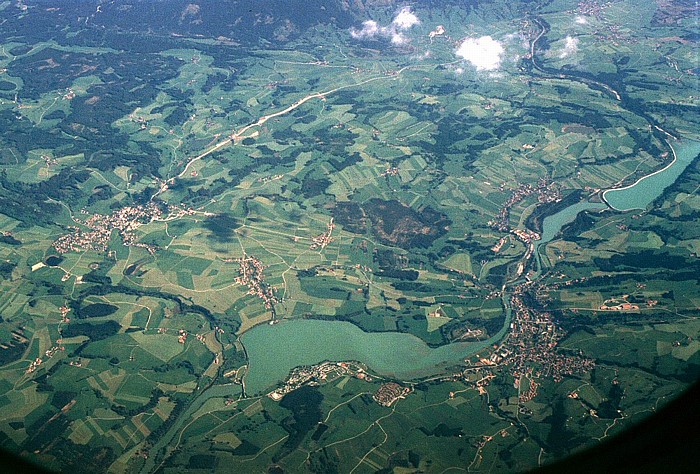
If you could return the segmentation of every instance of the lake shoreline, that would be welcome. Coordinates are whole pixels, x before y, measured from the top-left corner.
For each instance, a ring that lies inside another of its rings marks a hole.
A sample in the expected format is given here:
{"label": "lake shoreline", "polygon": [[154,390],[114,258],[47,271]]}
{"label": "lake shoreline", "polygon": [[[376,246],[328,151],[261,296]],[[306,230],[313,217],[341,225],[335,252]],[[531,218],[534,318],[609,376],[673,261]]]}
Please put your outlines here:
{"label": "lake shoreline", "polygon": [[[634,210],[643,210],[652,202],[660,196],[669,186],[673,185],[684,171],[689,166],[694,162],[698,155],[696,152],[694,156],[684,159],[684,156],[679,157],[679,153],[687,151],[684,148],[677,153],[673,143],[666,141],[673,155],[673,160],[668,164],[662,168],[640,178],[633,183],[624,187],[608,189],[602,192],[602,200],[612,209],[619,212],[626,212]],[[659,184],[664,187],[647,203],[636,205],[622,209],[620,205],[615,205],[609,198],[609,193],[621,193],[628,192],[643,183],[646,184],[648,179],[654,179],[654,177],[670,170],[680,164],[686,164],[683,168],[671,182]],[[695,145],[700,152],[700,142],[688,139],[675,141],[676,146],[691,146]]]}

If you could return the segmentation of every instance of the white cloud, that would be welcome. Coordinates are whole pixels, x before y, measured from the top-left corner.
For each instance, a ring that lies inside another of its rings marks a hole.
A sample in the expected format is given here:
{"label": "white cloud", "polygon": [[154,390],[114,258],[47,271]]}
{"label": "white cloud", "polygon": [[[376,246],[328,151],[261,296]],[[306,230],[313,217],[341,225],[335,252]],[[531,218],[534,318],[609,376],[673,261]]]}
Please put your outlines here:
{"label": "white cloud", "polygon": [[394,19],[392,23],[394,26],[400,30],[405,30],[410,28],[415,25],[420,24],[420,20],[412,11],[410,7],[403,7],[398,13]]}
{"label": "white cloud", "polygon": [[431,52],[428,50],[427,50],[422,53],[414,55],[413,58],[416,60],[424,60],[432,56]]}
{"label": "white cloud", "polygon": [[350,33],[353,38],[361,40],[373,39],[377,37],[389,38],[392,44],[401,45],[408,43],[409,41],[408,37],[401,33],[420,23],[419,19],[412,11],[410,7],[404,7],[398,12],[389,26],[381,26],[374,20],[363,21],[361,29],[351,28]]}
{"label": "white cloud", "polygon": [[565,37],[565,45],[562,51],[559,56],[560,58],[564,58],[573,54],[577,52],[578,48],[578,39],[570,36]]}
{"label": "white cloud", "polygon": [[502,55],[504,51],[502,44],[498,41],[494,40],[491,36],[483,36],[479,38],[466,38],[455,52],[456,55],[462,57],[476,67],[477,70],[495,70],[499,68]]}
{"label": "white cloud", "polygon": [[578,16],[575,18],[575,22],[578,24],[587,24],[588,22],[586,18],[582,16]]}
{"label": "white cloud", "polygon": [[356,39],[369,39],[375,36],[380,33],[380,29],[376,21],[368,20],[362,23],[363,26],[362,29],[358,30],[352,27],[350,31],[352,37]]}
{"label": "white cloud", "polygon": [[393,32],[391,35],[391,40],[392,44],[399,45],[400,45],[404,44],[408,42],[408,38],[403,35],[402,33],[398,32]]}

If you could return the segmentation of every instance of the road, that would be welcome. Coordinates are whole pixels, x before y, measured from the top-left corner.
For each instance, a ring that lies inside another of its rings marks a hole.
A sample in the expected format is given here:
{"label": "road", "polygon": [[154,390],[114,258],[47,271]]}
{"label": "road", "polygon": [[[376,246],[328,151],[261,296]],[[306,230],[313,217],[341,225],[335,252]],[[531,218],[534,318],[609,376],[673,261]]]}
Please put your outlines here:
{"label": "road", "polygon": [[255,121],[234,132],[225,139],[215,144],[195,157],[188,161],[183,170],[177,175],[162,183],[158,191],[152,195],[151,200],[163,193],[168,189],[168,185],[181,178],[186,175],[190,167],[196,162],[232,143],[245,137],[245,133],[252,128],[262,126],[269,120],[273,118],[285,115],[289,113],[312,99],[319,99],[324,100],[327,96],[344,89],[360,86],[380,79],[395,78],[410,66],[406,66],[395,73],[391,75],[376,76],[359,82],[334,88],[323,92],[316,92],[308,95],[290,105],[285,109],[262,116]]}

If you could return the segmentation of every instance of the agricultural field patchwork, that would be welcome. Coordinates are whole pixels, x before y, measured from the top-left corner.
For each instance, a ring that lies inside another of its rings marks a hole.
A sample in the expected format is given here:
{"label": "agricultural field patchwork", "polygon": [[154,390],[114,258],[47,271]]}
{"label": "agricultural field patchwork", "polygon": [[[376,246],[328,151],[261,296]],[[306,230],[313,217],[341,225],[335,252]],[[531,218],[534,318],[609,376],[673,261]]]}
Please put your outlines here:
{"label": "agricultural field patchwork", "polygon": [[[46,469],[82,472],[365,472],[528,471],[606,442],[677,397],[700,378],[700,304],[699,163],[697,5],[684,1],[574,0],[415,3],[356,1],[78,2],[0,2],[0,406],[0,447]],[[618,209],[606,199],[606,190],[633,194],[641,188],[655,191],[649,204]]]}

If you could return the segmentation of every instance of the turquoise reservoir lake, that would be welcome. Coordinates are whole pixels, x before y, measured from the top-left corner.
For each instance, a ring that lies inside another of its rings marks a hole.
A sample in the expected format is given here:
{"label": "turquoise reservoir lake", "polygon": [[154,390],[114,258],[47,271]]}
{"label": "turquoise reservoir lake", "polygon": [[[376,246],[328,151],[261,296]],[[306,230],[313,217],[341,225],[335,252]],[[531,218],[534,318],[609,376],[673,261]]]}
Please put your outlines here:
{"label": "turquoise reservoir lake", "polygon": [[[606,190],[602,196],[609,206],[619,211],[626,211],[634,209],[643,209],[661,195],[666,188],[674,183],[682,173],[694,160],[700,153],[700,142],[688,140],[683,140],[672,145],[676,159],[663,169],[642,178],[632,185],[623,188]],[[606,204],[597,202],[581,201],[545,218],[542,223],[542,233],[541,238],[536,245],[539,253],[539,248],[552,240],[562,227],[574,221],[579,213],[586,210],[602,210],[607,208]]]}
{"label": "turquoise reservoir lake", "polygon": [[505,329],[489,340],[477,342],[448,344],[437,348],[430,348],[420,339],[410,334],[393,332],[369,333],[348,322],[306,319],[283,320],[275,325],[259,325],[245,333],[241,339],[246,349],[249,361],[249,368],[245,378],[246,394],[258,393],[285,379],[294,367],[321,363],[326,360],[333,361],[355,360],[364,363],[371,369],[383,375],[406,379],[429,376],[440,372],[450,365],[458,363],[463,359],[490,344],[501,337]]}
{"label": "turquoise reservoir lake", "polygon": [[700,153],[700,142],[688,140],[684,140],[671,144],[675,157],[674,161],[666,167],[642,178],[633,184],[623,188],[607,190],[602,194],[605,201],[613,208],[620,211],[625,211],[637,209],[644,209],[652,202],[662,194],[665,189],[676,181],[681,174],[694,160]]}

